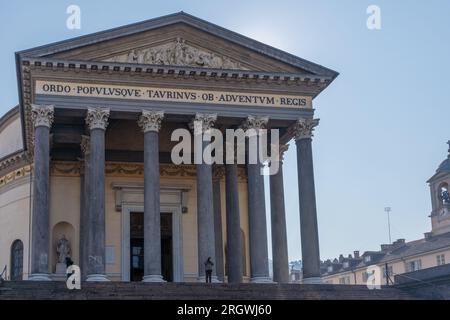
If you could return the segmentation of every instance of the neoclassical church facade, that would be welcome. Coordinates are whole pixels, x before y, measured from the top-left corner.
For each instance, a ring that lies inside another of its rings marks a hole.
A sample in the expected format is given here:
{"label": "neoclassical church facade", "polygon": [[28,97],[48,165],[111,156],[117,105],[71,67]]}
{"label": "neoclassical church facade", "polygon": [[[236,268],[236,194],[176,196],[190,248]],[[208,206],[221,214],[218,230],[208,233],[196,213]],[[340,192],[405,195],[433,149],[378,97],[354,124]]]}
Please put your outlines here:
{"label": "neoclassical church facade", "polygon": [[[213,280],[233,282],[268,282],[269,278],[266,211],[270,209],[274,257],[273,282],[289,281],[283,182],[282,157],[288,142],[296,140],[301,226],[304,282],[318,282],[320,275],[319,245],[312,156],[312,135],[318,120],[314,118],[313,100],[338,76],[336,72],[182,12],[175,14],[15,53],[19,90],[19,105],[0,118],[0,266],[11,280],[64,280],[64,271],[61,267],[61,239],[65,240],[64,253],[80,266],[83,279],[89,281],[204,281],[206,260],[210,256],[214,262]],[[261,174],[261,164],[174,164],[170,152],[177,143],[170,138],[177,128],[189,129],[191,121],[199,121],[204,132],[213,127],[223,131],[227,129],[278,129],[280,134],[280,170],[270,177],[271,208],[265,208],[264,178]]]}

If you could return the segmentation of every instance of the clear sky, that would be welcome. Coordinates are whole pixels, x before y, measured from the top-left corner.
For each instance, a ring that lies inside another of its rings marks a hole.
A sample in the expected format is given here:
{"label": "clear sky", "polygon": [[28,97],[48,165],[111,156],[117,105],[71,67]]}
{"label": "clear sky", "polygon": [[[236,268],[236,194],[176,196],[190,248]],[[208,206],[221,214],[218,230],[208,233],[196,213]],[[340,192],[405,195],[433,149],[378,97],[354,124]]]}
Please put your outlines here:
{"label": "clear sky", "polygon": [[[391,206],[392,238],[418,239],[431,228],[428,216],[431,210],[429,191],[426,182],[447,154],[446,141],[450,139],[450,84],[447,77],[450,73],[450,0],[415,1],[367,0],[220,1],[189,0],[183,1],[118,0],[114,1],[73,0],[37,1],[0,0],[0,34],[2,70],[0,74],[0,116],[18,103],[14,52],[183,10],[191,14],[338,71],[340,75],[330,87],[314,101],[317,116],[321,121],[313,140],[321,257],[326,259],[358,250],[377,250],[380,243],[388,242],[387,221],[384,207]],[[290,260],[301,258],[295,146],[292,145],[286,156],[284,172]],[[66,29],[66,9],[71,3],[81,7],[81,30]],[[371,3],[381,8],[381,30],[368,30],[366,9]]]}

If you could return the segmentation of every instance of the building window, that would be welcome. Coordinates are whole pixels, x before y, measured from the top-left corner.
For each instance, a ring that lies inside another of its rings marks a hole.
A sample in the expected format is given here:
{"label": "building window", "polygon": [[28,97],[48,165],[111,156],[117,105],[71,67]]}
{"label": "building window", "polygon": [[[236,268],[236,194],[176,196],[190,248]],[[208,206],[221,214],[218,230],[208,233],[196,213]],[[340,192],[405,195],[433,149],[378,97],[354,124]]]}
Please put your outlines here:
{"label": "building window", "polygon": [[437,262],[437,264],[438,266],[446,264],[445,263],[445,255],[443,254],[438,255],[436,256]]}
{"label": "building window", "polygon": [[369,255],[365,257],[364,260],[366,263],[370,262],[371,260],[371,255],[370,257]]}
{"label": "building window", "polygon": [[23,244],[21,240],[15,240],[12,245],[11,248],[11,273],[10,277],[12,281],[15,281],[22,280],[23,272]]}
{"label": "building window", "polygon": [[347,261],[343,263],[343,267],[345,268],[349,268],[349,262]]}
{"label": "building window", "polygon": [[333,266],[328,266],[327,271],[329,272],[333,272]]}
{"label": "building window", "polygon": [[408,264],[408,272],[416,271],[421,269],[422,265],[421,267],[421,261],[420,259],[418,260],[410,261]]}
{"label": "building window", "polygon": [[[387,272],[389,277],[392,278],[393,274],[393,268],[392,266],[388,266]],[[386,277],[386,267],[383,267],[382,270],[382,275],[385,280]]]}
{"label": "building window", "polygon": [[350,277],[348,276],[343,277],[339,278],[339,284],[350,284]]}

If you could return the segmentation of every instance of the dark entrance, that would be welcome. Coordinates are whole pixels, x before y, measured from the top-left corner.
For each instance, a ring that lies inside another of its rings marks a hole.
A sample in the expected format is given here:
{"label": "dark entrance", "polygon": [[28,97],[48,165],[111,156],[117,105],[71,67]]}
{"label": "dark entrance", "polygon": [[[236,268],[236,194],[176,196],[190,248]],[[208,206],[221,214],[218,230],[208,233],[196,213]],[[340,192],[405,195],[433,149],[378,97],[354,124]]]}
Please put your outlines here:
{"label": "dark entrance", "polygon": [[[143,222],[144,216],[142,212],[132,212],[130,215],[130,281],[141,281],[144,275],[144,237]],[[164,280],[169,282],[173,281],[172,236],[172,213],[161,213],[161,252],[162,274]]]}

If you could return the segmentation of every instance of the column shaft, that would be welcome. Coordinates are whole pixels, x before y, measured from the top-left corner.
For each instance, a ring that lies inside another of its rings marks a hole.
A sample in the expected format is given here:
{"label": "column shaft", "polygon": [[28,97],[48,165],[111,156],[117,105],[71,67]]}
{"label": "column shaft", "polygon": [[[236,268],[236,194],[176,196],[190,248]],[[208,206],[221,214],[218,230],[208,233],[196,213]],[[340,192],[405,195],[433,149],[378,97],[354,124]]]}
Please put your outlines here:
{"label": "column shaft", "polygon": [[264,184],[264,177],[261,173],[262,164],[247,164],[248,180],[248,201],[250,250],[250,258],[251,280],[253,282],[269,281],[268,256],[267,233],[265,199]]}
{"label": "column shaft", "polygon": [[34,147],[34,175],[33,198],[32,238],[32,249],[31,274],[43,274],[45,279],[45,274],[49,274],[49,184],[49,127],[44,126],[40,126],[35,128]]}
{"label": "column shaft", "polygon": [[49,181],[50,149],[50,128],[53,122],[54,109],[53,106],[48,106],[32,105],[32,117],[35,129],[34,134],[34,166],[32,222],[31,247],[31,272],[28,279],[38,281],[46,281],[51,280],[49,276],[49,246],[50,248],[49,237],[50,230],[49,223]]}
{"label": "column shaft", "polygon": [[220,281],[224,282],[224,267],[223,246],[222,223],[221,197],[221,182],[219,177],[213,181],[213,194],[214,216],[214,228],[215,240],[216,272],[217,276]]}
{"label": "column shaft", "polygon": [[[199,278],[202,279],[205,275],[205,263],[209,256],[216,265],[215,246],[213,197],[212,176],[212,166],[209,164],[202,163],[196,165],[197,175],[197,212],[198,234],[198,268]],[[212,275],[216,276],[216,266],[214,264]],[[203,142],[203,151],[207,143]]]}
{"label": "column shaft", "polygon": [[162,281],[161,270],[161,241],[160,218],[160,183],[159,160],[159,135],[157,131],[148,131],[144,133],[144,277],[143,281],[148,282],[158,282]]}
{"label": "column shaft", "polygon": [[303,278],[307,281],[308,278],[314,279],[320,279],[320,257],[316,205],[315,192],[311,138],[304,138],[296,140],[297,152],[297,163],[299,191],[300,215],[301,238],[302,250]]}
{"label": "column shaft", "polygon": [[251,280],[253,282],[265,281],[269,279],[268,258],[267,235],[265,199],[264,182],[264,177],[261,173],[262,166],[259,162],[255,164],[247,164],[248,184],[248,206],[249,224],[250,258]]}
{"label": "column shaft", "polygon": [[105,209],[104,205],[105,197],[105,131],[101,129],[93,129],[91,132],[91,158],[92,164],[90,170],[91,174],[90,198],[89,203],[90,205],[88,229],[89,227],[88,246],[88,274],[89,280],[100,280],[96,275],[105,275]]}
{"label": "column shaft", "polygon": [[280,283],[285,283],[289,282],[289,268],[288,253],[287,240],[286,225],[285,208],[284,193],[283,178],[282,161],[279,161],[279,169],[277,173],[270,176],[270,193],[271,209],[272,243],[273,265],[273,281]]}
{"label": "column shaft", "polygon": [[105,210],[105,131],[108,123],[109,109],[103,108],[89,108],[86,120],[90,130],[90,159],[91,165],[88,171],[90,185],[89,189],[90,195],[89,203],[87,231],[88,235],[87,246],[88,263],[87,268],[87,281],[109,281],[106,276],[105,267],[105,235],[106,231]]}
{"label": "column shaft", "polygon": [[237,174],[237,164],[228,164],[225,166],[226,170],[226,211],[227,233],[227,267],[228,283],[242,283],[243,269],[242,247],[241,238],[240,217],[239,202],[239,196]]}
{"label": "column shaft", "polygon": [[268,258],[267,229],[265,199],[264,176],[262,171],[263,167],[260,152],[261,135],[265,133],[260,130],[265,128],[268,121],[268,117],[258,117],[250,116],[244,121],[243,126],[247,131],[247,155],[248,197],[249,232],[250,248],[250,260],[251,282],[272,282],[269,275]]}

